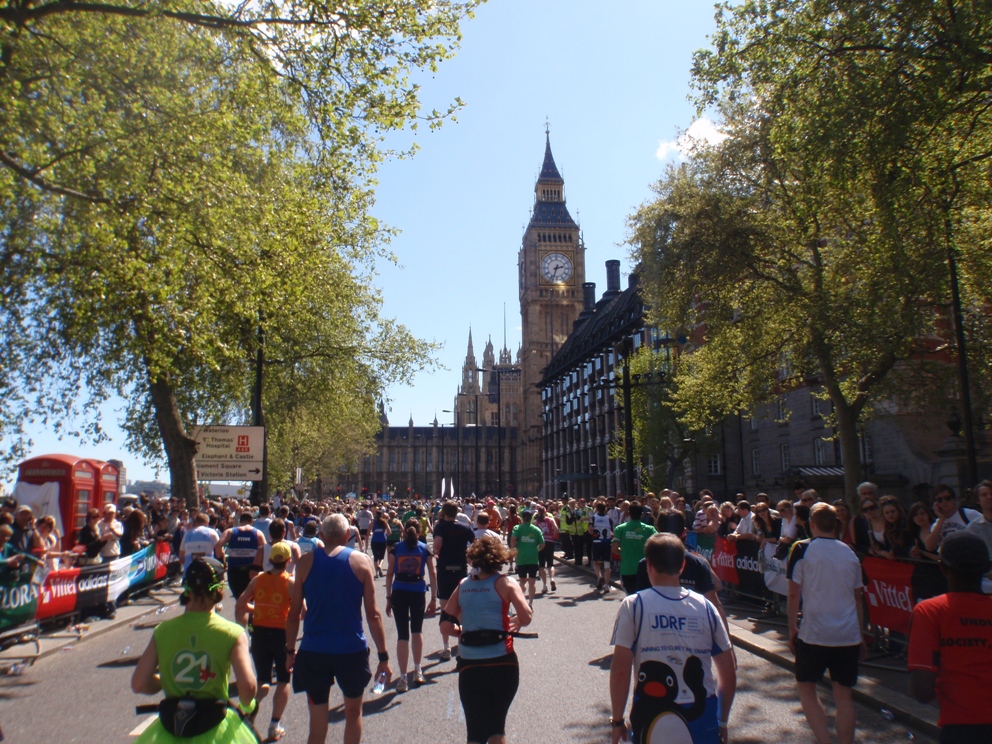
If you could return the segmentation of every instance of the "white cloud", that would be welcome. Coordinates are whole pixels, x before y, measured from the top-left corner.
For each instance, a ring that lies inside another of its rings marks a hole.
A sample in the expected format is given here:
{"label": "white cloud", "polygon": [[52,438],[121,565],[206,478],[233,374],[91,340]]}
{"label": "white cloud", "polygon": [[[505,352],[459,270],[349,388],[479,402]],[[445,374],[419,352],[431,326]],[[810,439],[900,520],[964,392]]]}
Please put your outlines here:
{"label": "white cloud", "polygon": [[664,161],[677,154],[680,159],[685,159],[696,147],[717,145],[729,136],[721,132],[710,118],[703,117],[693,122],[687,130],[682,131],[675,140],[665,140],[660,142],[656,155],[658,159]]}

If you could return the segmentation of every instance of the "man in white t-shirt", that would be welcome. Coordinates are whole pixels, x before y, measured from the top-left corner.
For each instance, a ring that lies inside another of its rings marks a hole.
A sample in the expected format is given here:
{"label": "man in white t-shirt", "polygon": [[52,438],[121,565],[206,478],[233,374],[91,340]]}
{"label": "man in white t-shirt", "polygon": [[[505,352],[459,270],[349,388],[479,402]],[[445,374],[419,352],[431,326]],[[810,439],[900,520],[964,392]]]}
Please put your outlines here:
{"label": "man in white t-shirt", "polygon": [[736,510],[739,521],[735,530],[728,537],[732,542],[740,539],[749,540],[757,540],[758,538],[753,521],[753,515],[750,503],[745,500],[743,500],[738,503]]}
{"label": "man in white t-shirt", "polygon": [[216,556],[216,547],[220,540],[218,532],[209,526],[209,516],[203,511],[196,513],[193,520],[194,527],[186,532],[182,539],[179,550],[179,558],[185,571],[195,557],[218,557],[219,560],[223,560],[223,554]]}
{"label": "man in white t-shirt", "polygon": [[982,516],[980,512],[967,508],[959,507],[954,489],[946,485],[940,485],[935,493],[933,506],[936,519],[931,528],[931,532],[925,541],[926,550],[930,552],[937,552],[941,543],[948,535],[960,530],[964,530],[970,523],[977,520]]}
{"label": "man in white t-shirt", "polygon": [[[858,664],[867,656],[862,631],[864,626],[862,569],[859,560],[851,548],[836,538],[838,522],[836,511],[830,504],[818,503],[811,510],[810,527],[814,538],[796,543],[789,554],[787,574],[790,583],[788,599],[789,645],[795,656],[797,686],[802,708],[818,744],[829,744],[831,740],[827,716],[817,694],[817,685],[827,668],[830,672],[836,711],[836,731],[839,744],[853,744],[855,731],[855,711],[851,694],[858,677]],[[802,625],[797,624],[801,598],[803,612]]]}
{"label": "man in white t-shirt", "polygon": [[[610,671],[610,691],[612,743],[619,744],[633,731],[635,741],[664,742],[687,742],[713,744],[727,741],[729,716],[735,693],[736,675],[729,637],[716,608],[704,596],[680,586],[680,576],[685,560],[685,550],[680,538],[671,534],[655,534],[646,541],[644,550],[651,588],[629,595],[622,603],[617,615],[612,642],[614,649]],[[628,727],[624,715],[633,673],[636,680]]]}
{"label": "man in white t-shirt", "polygon": [[368,552],[370,531],[374,518],[372,513],[364,504],[356,515],[356,521],[358,530],[364,544],[366,552]]}

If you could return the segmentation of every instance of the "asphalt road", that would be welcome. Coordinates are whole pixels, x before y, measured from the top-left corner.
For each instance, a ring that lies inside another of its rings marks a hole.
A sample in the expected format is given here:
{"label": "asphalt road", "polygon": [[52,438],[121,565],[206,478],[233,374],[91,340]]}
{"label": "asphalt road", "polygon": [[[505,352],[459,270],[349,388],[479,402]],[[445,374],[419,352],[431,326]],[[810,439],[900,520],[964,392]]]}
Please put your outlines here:
{"label": "asphalt road", "polygon": [[[565,568],[559,575],[557,594],[537,597],[531,630],[539,633],[538,640],[520,639],[515,643],[521,663],[521,685],[509,715],[507,732],[510,742],[550,744],[600,744],[609,741],[608,672],[611,655],[610,634],[622,591],[600,598],[586,576]],[[146,719],[134,714],[134,705],[151,701],[130,691],[129,683],[134,661],[146,645],[152,631],[124,626],[41,660],[18,677],[0,677],[0,726],[9,742],[128,742],[130,733]],[[391,686],[382,696],[366,696],[363,742],[447,743],[465,742],[464,722],[458,697],[455,663],[439,661],[440,638],[435,622],[425,626],[425,673],[428,684],[399,695]],[[731,717],[732,742],[813,742],[800,711],[791,674],[749,653],[739,651],[738,695]],[[859,743],[932,742],[930,737],[883,718],[878,712],[858,706]],[[289,732],[282,742],[297,744],[306,741],[307,711],[303,695],[293,695],[283,721]],[[329,742],[341,741],[343,714],[340,692],[332,691]],[[265,701],[257,718],[263,735],[269,722],[270,703]],[[387,636],[395,667],[395,630],[391,619],[387,619]],[[228,599],[222,614],[231,618],[234,604]],[[182,610],[178,609],[149,619],[167,619]],[[382,580],[378,581],[381,607],[383,600]]]}

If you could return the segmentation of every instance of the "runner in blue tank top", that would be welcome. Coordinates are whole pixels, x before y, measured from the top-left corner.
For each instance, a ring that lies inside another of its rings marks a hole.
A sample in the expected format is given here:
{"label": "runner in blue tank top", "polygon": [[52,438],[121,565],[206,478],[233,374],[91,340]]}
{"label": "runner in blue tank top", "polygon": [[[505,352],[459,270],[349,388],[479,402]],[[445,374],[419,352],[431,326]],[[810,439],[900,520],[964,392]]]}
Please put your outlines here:
{"label": "runner in blue tank top", "polygon": [[[462,580],[444,608],[445,616],[457,617],[457,623],[444,619],[441,624],[443,633],[459,636],[459,693],[465,716],[468,742],[483,744],[506,744],[505,727],[507,714],[519,685],[519,666],[510,634],[529,624],[532,618],[532,612],[519,585],[515,580],[500,573],[500,569],[510,561],[509,552],[499,538],[486,535],[475,541],[467,552],[468,561],[479,573]],[[508,612],[512,605],[517,614],[511,617]]]}
{"label": "runner in blue tank top", "polygon": [[[345,720],[344,741],[360,741],[362,732],[362,707],[364,691],[372,677],[369,662],[369,651],[361,616],[363,603],[369,629],[378,651],[377,677],[384,674],[387,685],[392,674],[388,661],[382,616],[377,609],[371,559],[362,553],[345,547],[350,526],[344,515],[334,514],[325,519],[322,525],[325,548],[312,551],[302,556],[297,566],[290,613],[286,623],[287,653],[286,667],[293,672],[293,690],[307,693],[310,715],[309,741],[325,742],[328,726],[330,688],[336,681],[344,697]],[[298,656],[295,649],[304,599],[308,605],[303,638]]]}

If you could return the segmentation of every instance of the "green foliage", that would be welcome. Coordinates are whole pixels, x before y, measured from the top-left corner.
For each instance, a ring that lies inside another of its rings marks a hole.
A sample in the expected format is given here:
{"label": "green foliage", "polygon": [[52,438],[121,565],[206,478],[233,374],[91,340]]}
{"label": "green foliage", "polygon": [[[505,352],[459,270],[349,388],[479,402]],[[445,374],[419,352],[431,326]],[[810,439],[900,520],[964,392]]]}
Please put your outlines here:
{"label": "green foliage", "polygon": [[728,414],[749,411],[787,386],[813,380],[823,385],[832,400],[850,486],[857,478],[856,426],[873,402],[893,391],[885,382],[923,380],[928,350],[923,339],[950,333],[934,321],[949,299],[947,255],[970,267],[962,284],[976,332],[987,312],[988,293],[974,267],[987,265],[989,253],[976,242],[976,226],[987,221],[989,198],[988,160],[990,156],[988,76],[992,20],[989,2],[938,3],[842,2],[819,0],[753,0],[721,7],[713,48],[697,53],[692,74],[700,111],[715,106],[728,139],[716,148],[698,148],[685,165],[670,169],[657,188],[657,198],[632,217],[632,243],[645,268],[645,283],[656,322],[706,340],[678,371],[674,404],[686,425],[699,427]]}
{"label": "green foliage", "polygon": [[[111,394],[127,396],[126,426],[132,446],[153,457],[165,450],[172,467],[192,454],[183,432],[192,424],[245,420],[261,317],[272,384],[266,394],[278,482],[283,482],[293,463],[351,458],[371,441],[375,425],[373,403],[388,382],[430,363],[431,348],[379,314],[380,302],[371,283],[374,260],[385,253],[390,232],[371,217],[375,167],[387,153],[378,145],[386,131],[415,123],[420,103],[407,78],[410,67],[431,67],[453,52],[460,21],[476,3],[400,1],[332,7],[322,2],[270,2],[240,6],[193,2],[0,6],[0,262],[6,278],[0,301],[0,441],[8,457],[16,457],[23,422],[84,418]],[[319,442],[319,453],[304,451],[306,434],[346,443]],[[433,126],[446,116],[436,113],[427,117]],[[96,419],[88,434],[101,434]]]}

